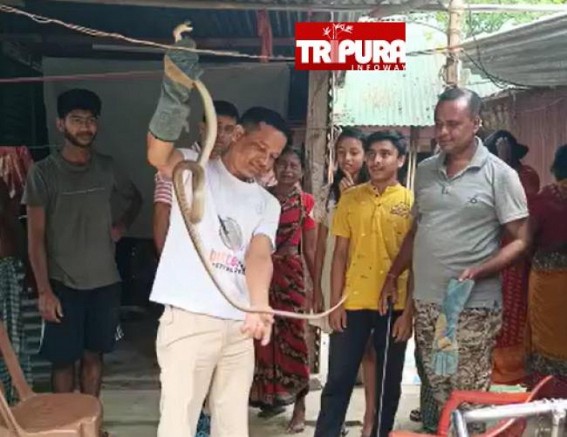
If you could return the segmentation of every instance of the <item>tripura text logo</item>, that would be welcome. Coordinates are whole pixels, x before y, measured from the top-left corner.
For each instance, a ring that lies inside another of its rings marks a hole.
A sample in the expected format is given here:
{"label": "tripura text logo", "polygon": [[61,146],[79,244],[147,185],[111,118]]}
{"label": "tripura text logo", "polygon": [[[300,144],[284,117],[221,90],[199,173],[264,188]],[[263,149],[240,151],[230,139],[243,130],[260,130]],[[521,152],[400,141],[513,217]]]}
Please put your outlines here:
{"label": "tripura text logo", "polygon": [[386,70],[405,70],[406,60],[406,30],[404,22],[345,22],[341,23],[327,22],[309,22],[307,23],[296,23],[295,28],[296,45],[295,50],[295,67],[299,70],[354,70],[363,71]]}

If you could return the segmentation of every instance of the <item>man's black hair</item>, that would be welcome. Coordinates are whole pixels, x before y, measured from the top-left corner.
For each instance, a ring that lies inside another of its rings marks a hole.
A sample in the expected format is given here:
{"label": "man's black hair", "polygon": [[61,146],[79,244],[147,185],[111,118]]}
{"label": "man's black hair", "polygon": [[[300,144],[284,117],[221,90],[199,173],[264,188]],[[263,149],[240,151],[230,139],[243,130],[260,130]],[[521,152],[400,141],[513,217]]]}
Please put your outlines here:
{"label": "man's black hair", "polygon": [[86,89],[71,89],[59,95],[57,101],[57,109],[58,117],[62,119],[65,118],[68,114],[74,110],[81,110],[90,111],[94,117],[100,116],[102,103],[98,95],[91,91]]}
{"label": "man's black hair", "polygon": [[567,144],[566,144],[559,147],[556,151],[553,163],[551,169],[556,179],[559,181],[567,179]]}
{"label": "man's black hair", "polygon": [[472,117],[480,117],[482,109],[482,100],[479,95],[475,92],[465,88],[452,87],[447,89],[442,93],[440,95],[438,99],[438,103],[449,101],[454,101],[464,99],[467,101],[469,111]]}
{"label": "man's black hair", "polygon": [[257,129],[261,123],[264,123],[271,126],[285,135],[287,139],[287,145],[291,144],[291,132],[287,124],[287,123],[279,113],[273,110],[263,107],[252,107],[245,112],[240,119],[239,124],[247,131]]}
{"label": "man's black hair", "polygon": [[[219,116],[223,116],[233,118],[237,123],[239,118],[239,114],[238,110],[235,105],[227,101],[219,100],[215,100],[213,103],[216,115]],[[207,117],[203,113],[203,117],[202,121],[205,122]]]}
{"label": "man's black hair", "polygon": [[[327,199],[327,204],[332,197],[337,204],[341,196],[340,183],[345,176],[344,172],[338,167],[334,174],[332,183],[329,189],[329,193]],[[335,143],[335,148],[339,145],[342,140],[349,138],[355,139],[361,142],[363,150],[366,137],[362,131],[358,129],[350,127],[344,127],[342,130]],[[364,162],[358,174],[355,184],[363,183],[369,181],[369,173],[365,162]]]}
{"label": "man's black hair", "polygon": [[405,138],[400,132],[392,130],[385,131],[377,131],[369,135],[366,139],[364,147],[366,153],[374,143],[382,141],[390,141],[395,148],[398,152],[400,156],[404,156],[408,153],[408,149],[407,142]]}

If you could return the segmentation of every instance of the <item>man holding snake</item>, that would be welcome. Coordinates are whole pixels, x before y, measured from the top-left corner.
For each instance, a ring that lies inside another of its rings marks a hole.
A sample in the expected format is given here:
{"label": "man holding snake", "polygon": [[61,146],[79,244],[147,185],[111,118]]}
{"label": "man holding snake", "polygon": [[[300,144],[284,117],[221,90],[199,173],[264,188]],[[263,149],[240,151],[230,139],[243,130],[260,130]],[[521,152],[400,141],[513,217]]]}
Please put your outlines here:
{"label": "man holding snake", "polygon": [[[228,303],[214,285],[200,259],[185,227],[179,203],[174,196],[171,212],[170,227],[159,263],[151,299],[166,306],[160,321],[156,345],[161,374],[161,415],[157,437],[194,435],[205,396],[209,394],[213,437],[248,437],[248,398],[254,370],[254,353],[252,337],[267,345],[270,339],[272,316],[240,312]],[[205,211],[201,221],[196,227],[219,282],[232,298],[245,306],[268,309],[268,292],[273,269],[271,257],[280,211],[279,202],[253,180],[270,171],[289,138],[287,126],[279,114],[264,108],[252,108],[243,115],[233,134],[233,143],[221,159],[210,161],[205,167]],[[166,53],[162,92],[154,115],[150,123],[147,144],[148,161],[163,175],[171,178],[174,167],[182,160],[197,160],[196,152],[175,150],[173,143],[178,139],[189,114],[189,99],[193,83],[202,74],[196,52],[171,50]],[[187,199],[191,200],[191,178],[186,178],[184,186]],[[192,48],[195,44],[190,40],[184,39],[175,44]]]}

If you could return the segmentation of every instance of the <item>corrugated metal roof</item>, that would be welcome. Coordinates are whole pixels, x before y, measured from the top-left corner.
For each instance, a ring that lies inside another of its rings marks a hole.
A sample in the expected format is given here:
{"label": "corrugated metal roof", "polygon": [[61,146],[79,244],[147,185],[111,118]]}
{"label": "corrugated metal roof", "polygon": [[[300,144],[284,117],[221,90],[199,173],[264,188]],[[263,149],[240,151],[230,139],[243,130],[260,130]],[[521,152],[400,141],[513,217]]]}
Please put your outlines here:
{"label": "corrugated metal roof", "polygon": [[[259,49],[255,46],[238,46],[238,41],[258,39],[256,11],[251,9],[188,9],[124,5],[120,4],[105,4],[44,1],[46,2],[29,2],[24,6],[27,11],[75,24],[113,33],[121,33],[134,38],[162,40],[170,40],[172,29],[182,21],[191,21],[194,29],[192,35],[197,39],[214,39],[231,41],[235,45],[231,48],[244,53],[256,53]],[[268,10],[274,38],[294,38],[295,22],[310,21],[309,11],[294,11]],[[10,24],[12,33],[40,33],[57,35],[64,31],[59,27],[51,25],[40,25],[23,17],[14,17]],[[294,44],[274,46],[274,55],[293,56]],[[335,17],[341,21],[356,21],[361,14],[360,12],[338,12]]]}
{"label": "corrugated metal roof", "polygon": [[[316,7],[319,6],[326,7],[330,5],[334,7],[346,7],[344,8],[360,7],[366,9],[370,9],[377,6],[380,2],[376,0],[221,0],[222,3],[245,4],[252,4],[256,5],[260,4],[271,5],[284,5],[292,7],[295,6],[312,6]],[[210,3],[215,3],[215,0],[211,0]]]}
{"label": "corrugated metal roof", "polygon": [[[254,5],[265,5],[268,7],[276,5],[279,6],[308,8],[309,7],[318,10],[357,10],[365,12],[382,5],[397,4],[402,4],[406,3],[415,8],[415,1],[411,0],[387,0],[383,1],[375,0],[220,0],[219,3],[241,5],[251,4]],[[426,1],[421,3],[434,3],[434,1]],[[210,3],[215,3],[215,0],[211,0]]]}
{"label": "corrugated metal roof", "polygon": [[567,13],[560,13],[523,25],[482,37],[466,41],[463,47],[466,52],[472,59],[464,58],[465,65],[476,73],[486,77],[492,76],[498,79],[522,86],[536,87],[567,86]]}
{"label": "corrugated metal roof", "polygon": [[[157,40],[170,40],[172,29],[183,21],[191,21],[194,29],[192,35],[197,39],[215,40],[214,45],[222,44],[222,39],[227,41],[227,48],[244,53],[257,54],[259,45],[251,44],[251,41],[259,41],[257,26],[256,11],[266,5],[271,23],[274,38],[282,40],[274,45],[274,55],[290,57],[294,56],[294,47],[291,41],[294,36],[295,23],[309,21],[313,18],[311,12],[320,11],[327,7],[334,7],[334,21],[356,21],[365,13],[378,6],[415,4],[415,0],[386,0],[382,2],[375,0],[199,0],[185,2],[174,0],[55,0],[57,1],[26,2],[23,8],[30,12],[75,24],[113,33],[120,33],[135,38]],[[24,17],[12,16],[5,30],[17,34],[42,34],[48,37],[71,33],[55,25],[38,24]],[[420,3],[429,3],[435,0],[416,0]],[[53,51],[57,52],[57,44],[53,43]],[[73,51],[68,47],[64,48],[68,51]]]}
{"label": "corrugated metal roof", "polygon": [[[433,122],[433,112],[438,96],[443,89],[442,70],[445,63],[445,56],[441,54],[428,54],[430,55],[408,56],[405,71],[346,72],[344,84],[336,93],[334,109],[335,124],[351,126],[431,126]],[[406,28],[407,52],[445,46],[447,38],[443,33],[416,23],[408,23]],[[469,87],[484,96],[494,93],[499,89],[487,80],[472,74],[468,79]]]}
{"label": "corrugated metal roof", "polygon": [[[26,2],[25,10],[65,21],[106,31],[124,33],[134,37],[169,38],[171,33],[171,29],[184,20],[190,20],[194,28],[193,35],[197,38],[257,38],[256,10],[262,10],[261,5],[277,5],[286,6],[291,10],[268,10],[274,38],[294,37],[294,24],[299,21],[307,21],[311,20],[309,6],[319,10],[331,4],[335,7],[344,7],[345,11],[335,12],[334,21],[356,21],[364,12],[368,12],[378,5],[399,4],[410,4],[414,0],[386,0],[382,2],[375,0],[229,0],[201,2],[206,5],[211,4],[211,10],[200,7],[192,8],[190,1],[185,8],[182,1],[175,7],[171,6],[172,1],[164,2],[164,7],[134,5],[125,0],[116,3],[85,1],[56,1]],[[260,5],[257,9],[212,9],[214,3],[219,3],[238,6],[240,4]],[[34,26],[27,20],[17,20],[20,17],[13,17],[16,21],[23,21],[23,25]],[[151,4],[159,4],[161,0],[154,0]],[[291,8],[301,6],[301,10],[292,10]],[[426,3],[434,0],[419,0]]]}
{"label": "corrugated metal roof", "polygon": [[[252,38],[257,37],[256,10],[218,9],[213,10],[201,9],[189,9],[148,7],[117,4],[104,4],[64,2],[35,2],[26,4],[26,10],[76,24],[92,27],[109,32],[120,32],[136,37],[146,37],[151,36],[155,38],[170,37],[171,29],[184,20],[190,20],[194,26],[193,35],[198,38],[218,38],[231,37]],[[305,11],[269,11],[273,33],[274,37],[293,37],[295,21],[307,21],[309,12]],[[360,14],[352,13],[344,13],[345,18],[354,18]]]}

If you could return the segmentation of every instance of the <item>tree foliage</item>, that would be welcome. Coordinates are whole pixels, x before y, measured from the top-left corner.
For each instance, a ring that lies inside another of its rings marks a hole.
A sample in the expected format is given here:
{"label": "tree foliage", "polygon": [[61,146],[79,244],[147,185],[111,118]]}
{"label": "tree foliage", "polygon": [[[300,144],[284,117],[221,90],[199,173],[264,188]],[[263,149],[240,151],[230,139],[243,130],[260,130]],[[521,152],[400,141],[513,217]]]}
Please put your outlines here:
{"label": "tree foliage", "polygon": [[[485,33],[492,33],[498,31],[505,25],[517,25],[529,22],[548,14],[522,12],[506,13],[483,13],[465,12],[463,29],[465,38]],[[530,4],[534,5],[543,4],[567,4],[567,0],[500,0],[496,1],[484,0],[469,0],[468,3],[473,4]],[[448,22],[448,13],[439,13],[437,19],[442,23],[446,25]]]}

